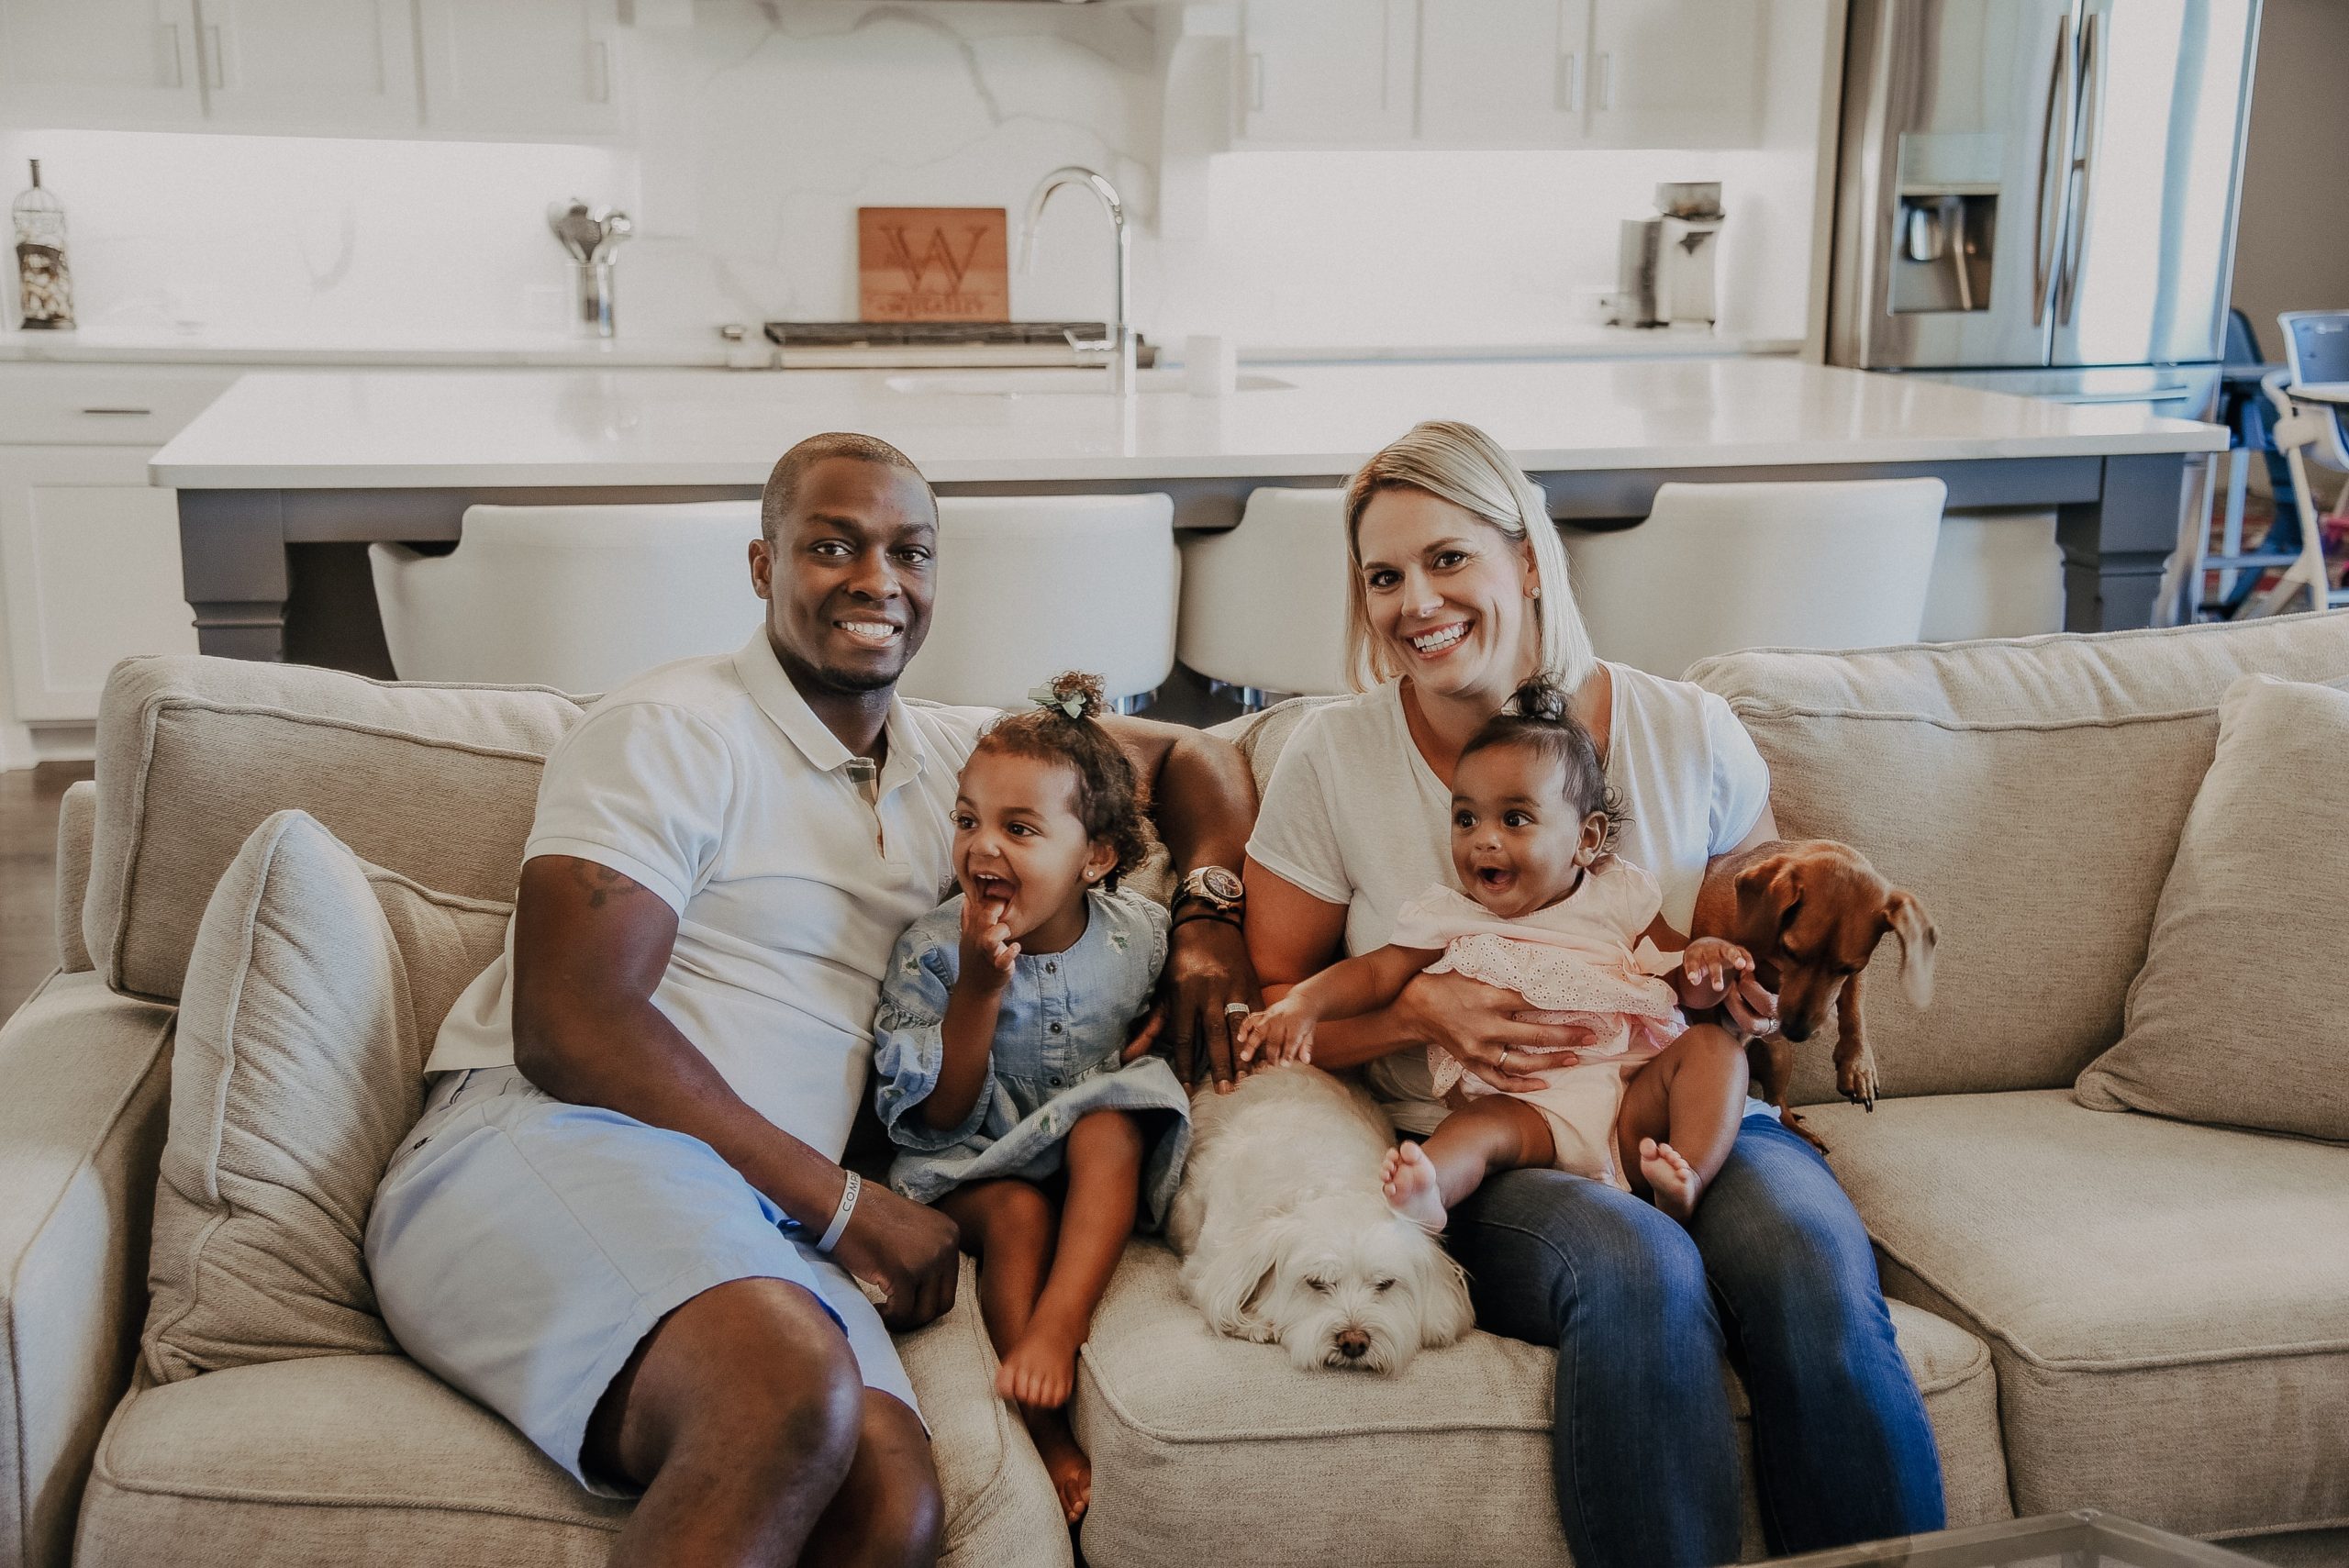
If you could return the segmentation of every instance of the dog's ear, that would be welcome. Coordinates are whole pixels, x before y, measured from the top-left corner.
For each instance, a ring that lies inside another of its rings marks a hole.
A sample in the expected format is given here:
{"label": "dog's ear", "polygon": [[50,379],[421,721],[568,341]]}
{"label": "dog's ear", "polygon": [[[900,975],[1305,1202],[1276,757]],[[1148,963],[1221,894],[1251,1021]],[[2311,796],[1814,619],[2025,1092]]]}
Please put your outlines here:
{"label": "dog's ear", "polygon": [[1739,933],[1748,945],[1777,937],[1789,914],[1799,906],[1800,895],[1797,856],[1781,853],[1769,856],[1739,872],[1733,881]]}
{"label": "dog's ear", "polygon": [[1894,889],[1887,897],[1886,908],[1887,924],[1902,944],[1901,974],[1904,992],[1910,1003],[1920,1009],[1930,1005],[1933,981],[1933,968],[1938,929],[1914,896],[1904,890]]}
{"label": "dog's ear", "polygon": [[1288,1228],[1283,1219],[1266,1218],[1200,1258],[1195,1253],[1196,1268],[1188,1281],[1195,1300],[1218,1331],[1230,1337],[1260,1340],[1270,1324],[1256,1308],[1256,1302],[1280,1258]]}
{"label": "dog's ear", "polygon": [[1449,1346],[1475,1328],[1475,1312],[1467,1287],[1465,1272],[1436,1237],[1429,1236],[1428,1244],[1413,1264],[1415,1295],[1422,1318],[1422,1344],[1431,1347]]}

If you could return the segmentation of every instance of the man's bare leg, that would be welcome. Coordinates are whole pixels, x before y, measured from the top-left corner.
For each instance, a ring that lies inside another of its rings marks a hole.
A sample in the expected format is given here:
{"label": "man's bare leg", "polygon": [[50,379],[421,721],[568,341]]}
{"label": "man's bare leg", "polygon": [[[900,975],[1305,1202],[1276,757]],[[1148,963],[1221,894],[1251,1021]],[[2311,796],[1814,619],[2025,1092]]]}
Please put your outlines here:
{"label": "man's bare leg", "polygon": [[825,1307],[804,1287],[776,1279],[742,1279],[711,1288],[671,1312],[645,1339],[597,1405],[582,1451],[588,1473],[624,1479],[646,1489],[613,1551],[614,1564],[774,1565],[796,1562],[849,1474],[863,1437],[865,1391],[847,1339]]}
{"label": "man's bare leg", "polygon": [[936,1558],[943,1525],[943,1508],[928,1435],[916,1413],[894,1396],[867,1387],[863,1392],[863,1427],[857,1451],[847,1476],[810,1537],[799,1562],[808,1568],[930,1568]]}

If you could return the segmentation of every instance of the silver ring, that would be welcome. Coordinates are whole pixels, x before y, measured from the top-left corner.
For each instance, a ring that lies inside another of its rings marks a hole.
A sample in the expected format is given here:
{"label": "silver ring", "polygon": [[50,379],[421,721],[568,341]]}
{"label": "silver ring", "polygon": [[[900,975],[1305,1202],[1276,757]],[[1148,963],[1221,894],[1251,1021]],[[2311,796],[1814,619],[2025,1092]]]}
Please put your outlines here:
{"label": "silver ring", "polygon": [[1253,1011],[1250,1005],[1244,1002],[1234,1001],[1227,1003],[1222,1010],[1227,1018],[1234,1015],[1246,1015]]}

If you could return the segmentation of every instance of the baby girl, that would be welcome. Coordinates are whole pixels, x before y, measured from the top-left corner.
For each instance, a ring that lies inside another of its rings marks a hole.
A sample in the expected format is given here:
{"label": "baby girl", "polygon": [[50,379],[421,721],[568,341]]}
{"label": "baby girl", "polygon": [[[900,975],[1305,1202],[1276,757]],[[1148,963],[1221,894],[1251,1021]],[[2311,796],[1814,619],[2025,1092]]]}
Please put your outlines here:
{"label": "baby girl", "polygon": [[[1587,1030],[1576,1065],[1546,1072],[1541,1090],[1505,1095],[1462,1073],[1456,1059],[1430,1047],[1437,1090],[1454,1108],[1423,1145],[1406,1141],[1386,1162],[1386,1195],[1395,1208],[1432,1229],[1490,1173],[1522,1167],[1553,1167],[1612,1183],[1686,1222],[1731,1148],[1745,1104],[1749,1069],[1741,1041],[1715,1024],[1687,1025],[1680,1009],[1717,1006],[1734,973],[1753,967],[1746,951],[1715,938],[1686,941],[1661,921],[1659,888],[1649,873],[1608,853],[1617,821],[1595,746],[1555,688],[1536,680],[1468,740],[1453,773],[1452,852],[1462,893],[1440,885],[1399,910],[1387,946],[1330,965],[1241,1025],[1241,1047],[1264,1061],[1309,1060],[1313,1028],[1319,1019],[1353,1017],[1389,1004],[1416,973],[1454,972],[1519,993],[1529,1006],[1519,1017]],[[1654,936],[1685,951],[1659,951]]]}

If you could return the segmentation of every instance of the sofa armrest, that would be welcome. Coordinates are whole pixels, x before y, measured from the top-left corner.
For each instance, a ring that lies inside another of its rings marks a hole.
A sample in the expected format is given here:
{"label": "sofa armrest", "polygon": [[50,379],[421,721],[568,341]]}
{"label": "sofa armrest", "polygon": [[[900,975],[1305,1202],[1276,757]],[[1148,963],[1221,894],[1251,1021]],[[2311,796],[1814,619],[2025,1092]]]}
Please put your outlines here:
{"label": "sofa armrest", "polygon": [[144,1307],[150,1228],[160,1154],[165,1135],[173,1008],[115,996],[94,973],[57,973],[0,1029],[0,1563],[60,1568],[68,1562],[81,1491],[101,1429],[129,1383]]}
{"label": "sofa armrest", "polygon": [[84,972],[94,967],[83,936],[83,911],[90,873],[95,809],[96,786],[94,781],[84,780],[71,784],[61,799],[56,850],[56,934],[61,968],[68,972]]}

